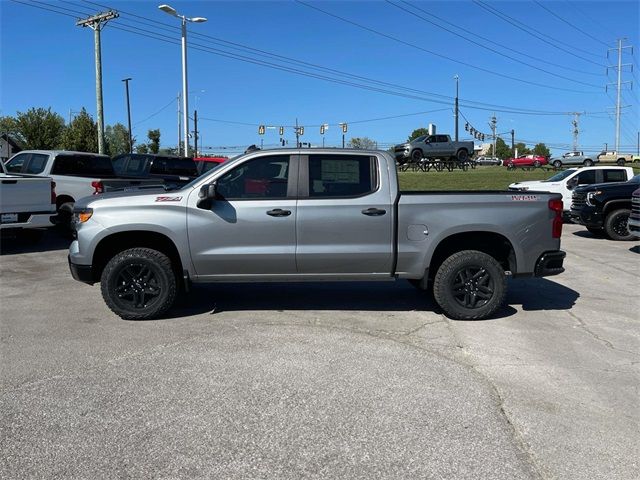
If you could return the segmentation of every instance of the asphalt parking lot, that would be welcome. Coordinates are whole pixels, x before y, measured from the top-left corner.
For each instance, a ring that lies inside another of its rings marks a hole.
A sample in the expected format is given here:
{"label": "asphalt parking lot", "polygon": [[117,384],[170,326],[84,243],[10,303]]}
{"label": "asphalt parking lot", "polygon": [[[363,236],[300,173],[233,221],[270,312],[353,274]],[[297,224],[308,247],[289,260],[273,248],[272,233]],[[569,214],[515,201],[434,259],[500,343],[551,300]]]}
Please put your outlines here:
{"label": "asphalt parking lot", "polygon": [[474,322],[450,321],[437,311],[435,304],[405,282],[383,283],[286,285],[268,284],[199,287],[166,319],[141,322],[124,321],[113,315],[102,301],[99,289],[73,281],[66,266],[67,241],[49,232],[42,243],[3,242],[0,263],[0,345],[2,376],[0,439],[2,478],[288,478],[599,479],[640,479],[640,345],[639,310],[640,248],[638,242],[616,242],[595,238],[579,226],[565,225],[562,248],[567,251],[566,273],[556,277],[510,281],[507,305],[495,319]]}

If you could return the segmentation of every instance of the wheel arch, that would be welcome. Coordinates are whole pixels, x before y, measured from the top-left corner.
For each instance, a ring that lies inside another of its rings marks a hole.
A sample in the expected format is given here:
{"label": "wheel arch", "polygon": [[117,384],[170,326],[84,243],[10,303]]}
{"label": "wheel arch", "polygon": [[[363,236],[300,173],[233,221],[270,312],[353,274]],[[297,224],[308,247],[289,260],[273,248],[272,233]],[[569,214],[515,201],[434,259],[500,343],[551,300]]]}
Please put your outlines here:
{"label": "wheel arch", "polygon": [[605,216],[615,210],[622,209],[632,209],[631,199],[619,199],[617,200],[613,200],[606,202],[603,208],[603,213]]}
{"label": "wheel arch", "polygon": [[177,247],[173,240],[166,235],[158,232],[142,230],[136,230],[113,233],[101,239],[94,250],[92,261],[92,273],[95,281],[99,283],[101,274],[109,260],[120,252],[133,248],[150,248],[161,252],[168,256],[177,279],[181,281],[183,277],[184,266]]}

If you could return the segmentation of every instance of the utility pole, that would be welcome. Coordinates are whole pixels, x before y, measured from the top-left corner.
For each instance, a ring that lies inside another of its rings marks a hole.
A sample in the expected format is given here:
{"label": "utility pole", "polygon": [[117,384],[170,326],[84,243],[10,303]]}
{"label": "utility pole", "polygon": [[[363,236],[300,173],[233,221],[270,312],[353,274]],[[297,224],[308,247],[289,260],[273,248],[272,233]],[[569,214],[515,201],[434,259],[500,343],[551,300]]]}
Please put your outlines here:
{"label": "utility pole", "polygon": [[181,112],[180,106],[181,102],[181,94],[179,91],[177,98],[177,117],[178,133],[178,137],[177,154],[180,155],[180,152],[182,147],[182,143]]}
{"label": "utility pole", "polygon": [[622,85],[633,82],[629,81],[622,81],[622,69],[627,66],[633,66],[630,63],[622,64],[622,54],[624,49],[631,48],[631,52],[633,55],[633,47],[629,45],[623,47],[623,42],[626,38],[618,39],[618,44],[617,48],[607,50],[607,59],[609,55],[609,51],[613,50],[617,50],[617,66],[611,66],[607,67],[607,74],[609,67],[617,71],[617,82],[615,83],[617,92],[616,99],[616,105],[615,110],[616,114],[615,137],[615,149],[617,153],[619,151],[620,133],[621,110],[623,107],[621,104],[621,93]]}
{"label": "utility pole", "polygon": [[101,37],[100,33],[104,25],[110,20],[120,16],[116,11],[111,10],[109,11],[96,14],[76,22],[76,26],[89,27],[94,30],[95,63],[96,85],[97,120],[98,140],[98,151],[101,155],[105,152],[104,131],[103,97],[102,86],[102,73],[101,50]]}
{"label": "utility pole", "polygon": [[455,124],[455,141],[457,142],[459,138],[459,100],[458,96],[459,92],[459,76],[456,74],[454,78],[456,82],[456,90],[454,110]]}
{"label": "utility pole", "polygon": [[126,90],[126,98],[127,106],[128,122],[129,144],[129,153],[133,153],[132,129],[131,122],[130,104],[129,91],[129,82],[132,78],[127,78],[122,80],[125,84]]}
{"label": "utility pole", "polygon": [[299,137],[299,131],[298,120],[296,117],[296,125],[295,129],[296,137],[296,148],[300,148]]}
{"label": "utility pole", "polygon": [[496,138],[497,120],[494,112],[489,125],[492,131],[493,145],[493,156],[497,157],[496,152]]}
{"label": "utility pole", "polygon": [[573,150],[575,153],[578,149],[579,129],[579,116],[582,114],[579,112],[573,112],[574,118],[572,122],[573,128]]}
{"label": "utility pole", "polygon": [[198,157],[198,117],[197,110],[194,110],[194,148],[195,152],[194,153],[194,157]]}

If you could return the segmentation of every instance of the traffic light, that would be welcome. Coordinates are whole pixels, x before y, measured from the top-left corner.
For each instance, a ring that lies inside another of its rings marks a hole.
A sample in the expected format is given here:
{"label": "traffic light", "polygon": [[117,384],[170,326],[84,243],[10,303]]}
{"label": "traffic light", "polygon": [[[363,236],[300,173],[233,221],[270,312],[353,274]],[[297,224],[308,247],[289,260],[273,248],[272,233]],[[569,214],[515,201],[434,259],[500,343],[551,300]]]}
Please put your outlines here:
{"label": "traffic light", "polygon": [[265,127],[264,125],[260,125],[258,131],[259,135],[264,135],[265,133]]}
{"label": "traffic light", "polygon": [[325,126],[323,123],[320,127],[320,134],[323,135],[324,135],[325,131]]}
{"label": "traffic light", "polygon": [[348,128],[346,123],[343,123],[342,126],[342,131],[343,133],[347,133]]}
{"label": "traffic light", "polygon": [[304,128],[305,127],[301,126],[299,128],[299,134],[300,136],[304,135]]}
{"label": "traffic light", "polygon": [[469,131],[469,124],[467,121],[465,124],[465,130],[468,131]]}
{"label": "traffic light", "polygon": [[279,129],[279,135],[282,136],[284,135],[284,127],[280,126]]}
{"label": "traffic light", "polygon": [[482,136],[481,140],[484,141],[485,139],[485,134],[482,134],[481,138]]}

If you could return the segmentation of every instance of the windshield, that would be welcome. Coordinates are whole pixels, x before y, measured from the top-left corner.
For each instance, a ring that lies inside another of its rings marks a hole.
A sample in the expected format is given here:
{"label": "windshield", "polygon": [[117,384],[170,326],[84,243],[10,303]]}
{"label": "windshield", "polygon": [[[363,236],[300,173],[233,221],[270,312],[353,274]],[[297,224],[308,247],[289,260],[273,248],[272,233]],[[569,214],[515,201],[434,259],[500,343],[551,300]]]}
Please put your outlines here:
{"label": "windshield", "polygon": [[411,141],[414,142],[421,142],[423,141],[428,137],[425,135],[418,137]]}
{"label": "windshield", "polygon": [[543,182],[558,182],[566,178],[572,174],[577,170],[575,169],[570,169],[560,172],[546,180],[543,180]]}

